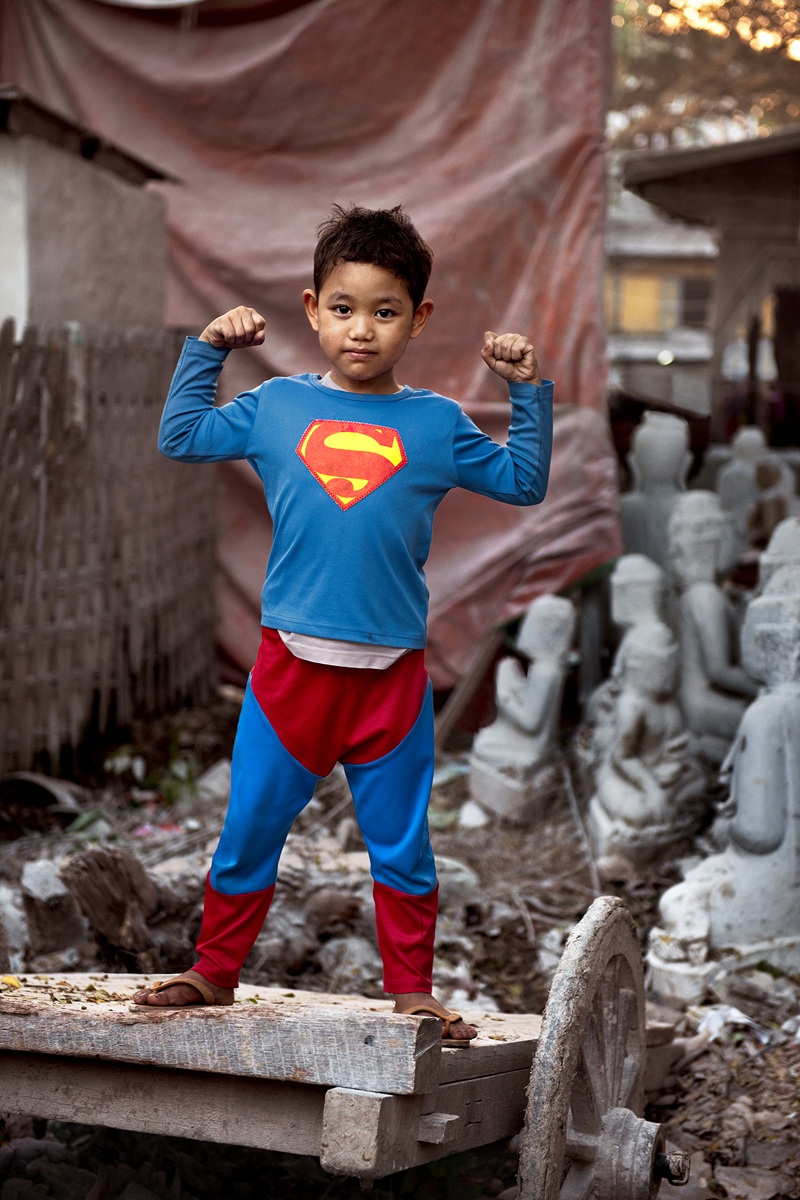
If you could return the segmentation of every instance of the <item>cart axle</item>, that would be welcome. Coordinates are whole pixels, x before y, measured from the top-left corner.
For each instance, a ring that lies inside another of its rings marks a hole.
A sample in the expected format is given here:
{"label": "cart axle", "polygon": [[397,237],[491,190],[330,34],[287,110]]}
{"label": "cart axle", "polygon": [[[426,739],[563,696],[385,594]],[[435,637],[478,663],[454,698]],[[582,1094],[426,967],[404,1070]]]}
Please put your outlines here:
{"label": "cart axle", "polygon": [[690,1175],[690,1160],[688,1155],[678,1152],[670,1153],[658,1152],[656,1156],[654,1167],[655,1177],[660,1181],[665,1181],[673,1186],[684,1186],[688,1183]]}

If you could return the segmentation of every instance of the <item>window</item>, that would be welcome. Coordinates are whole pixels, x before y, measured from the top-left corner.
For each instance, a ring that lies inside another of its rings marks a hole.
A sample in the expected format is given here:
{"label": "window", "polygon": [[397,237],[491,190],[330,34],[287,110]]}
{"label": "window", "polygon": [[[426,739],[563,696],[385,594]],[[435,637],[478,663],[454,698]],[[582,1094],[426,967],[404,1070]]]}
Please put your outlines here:
{"label": "window", "polygon": [[709,323],[712,288],[712,279],[700,276],[684,277],[681,281],[681,324],[686,327],[693,328],[707,328]]}
{"label": "window", "polygon": [[606,323],[610,333],[647,334],[667,333],[679,327],[706,328],[708,322],[712,283],[709,277],[696,275],[661,274],[654,272],[616,270],[607,274],[605,284]]}

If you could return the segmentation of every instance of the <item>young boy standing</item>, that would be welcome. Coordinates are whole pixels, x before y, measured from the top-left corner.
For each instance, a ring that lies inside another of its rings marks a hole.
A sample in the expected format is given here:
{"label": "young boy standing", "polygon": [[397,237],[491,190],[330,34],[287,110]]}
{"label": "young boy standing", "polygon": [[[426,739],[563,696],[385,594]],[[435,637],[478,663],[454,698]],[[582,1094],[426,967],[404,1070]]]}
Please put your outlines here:
{"label": "young boy standing", "polygon": [[434,307],[425,294],[433,256],[402,209],[337,208],[321,228],[314,259],[314,289],[304,291],[305,310],[331,368],[327,374],[274,378],[219,408],[214,405],[217,378],[229,350],[263,343],[265,320],[251,308],[239,307],[212,321],[198,339],[188,339],[176,369],[162,421],[158,447],[171,458],[192,462],[248,459],[263,483],[275,531],[262,596],[262,643],[246,690],[233,755],[231,800],[208,879],[195,968],[133,997],[141,1005],[231,1004],[242,965],[261,929],[272,899],[280,854],[291,824],[337,761],[344,766],[360,828],[369,851],[384,985],[399,1012],[431,1013],[443,1019],[443,1040],[465,1046],[477,1032],[431,996],[438,881],[426,823],[434,761],[432,696],[423,660],[428,596],[424,574],[435,510],[449,489],[459,486],[517,506],[541,502],[546,492],[552,441],[552,383],[542,381],[533,346],[523,335],[486,333],[481,354],[488,366],[508,382],[512,409],[508,443],[502,447],[480,431],[452,399],[398,384],[394,371],[410,341],[422,335]]}

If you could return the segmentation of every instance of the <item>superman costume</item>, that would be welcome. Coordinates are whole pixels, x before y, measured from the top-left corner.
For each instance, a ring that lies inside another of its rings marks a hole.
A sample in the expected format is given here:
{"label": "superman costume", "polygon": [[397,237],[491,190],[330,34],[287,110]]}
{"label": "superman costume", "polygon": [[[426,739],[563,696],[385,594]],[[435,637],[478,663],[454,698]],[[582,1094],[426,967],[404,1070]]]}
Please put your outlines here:
{"label": "superman costume", "polygon": [[[194,463],[246,459],[261,478],[275,530],[262,595],[262,644],[246,690],[233,755],[231,800],[207,883],[196,970],[213,984],[233,988],[270,907],[281,849],[293,821],[311,797],[317,781],[341,761],[351,789],[356,815],[369,852],[386,992],[430,992],[437,902],[436,872],[428,834],[427,811],[433,767],[433,716],[431,690],[423,662],[428,597],[424,573],[436,507],[450,488],[460,486],[507,503],[529,505],[544,499],[552,445],[552,384],[510,383],[512,411],[508,443],[501,447],[476,427],[456,402],[428,390],[408,388],[383,396],[327,388],[315,374],[273,379],[215,408],[216,383],[228,351],[189,337],[177,366],[161,423],[158,448],[169,457]],[[385,669],[329,665],[294,657],[278,630],[408,651]]]}

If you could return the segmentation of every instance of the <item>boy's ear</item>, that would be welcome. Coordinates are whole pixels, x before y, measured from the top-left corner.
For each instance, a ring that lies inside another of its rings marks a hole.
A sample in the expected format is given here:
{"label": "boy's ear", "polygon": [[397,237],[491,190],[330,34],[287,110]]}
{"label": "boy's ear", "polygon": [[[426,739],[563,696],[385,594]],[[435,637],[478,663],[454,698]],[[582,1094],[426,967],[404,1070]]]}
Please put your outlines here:
{"label": "boy's ear", "polygon": [[411,340],[417,337],[422,333],[430,318],[434,308],[434,304],[432,300],[424,299],[417,308],[414,314],[410,335]]}
{"label": "boy's ear", "polygon": [[316,294],[312,289],[305,289],[303,293],[303,301],[307,317],[312,327],[315,331],[319,331],[318,310],[318,302]]}

